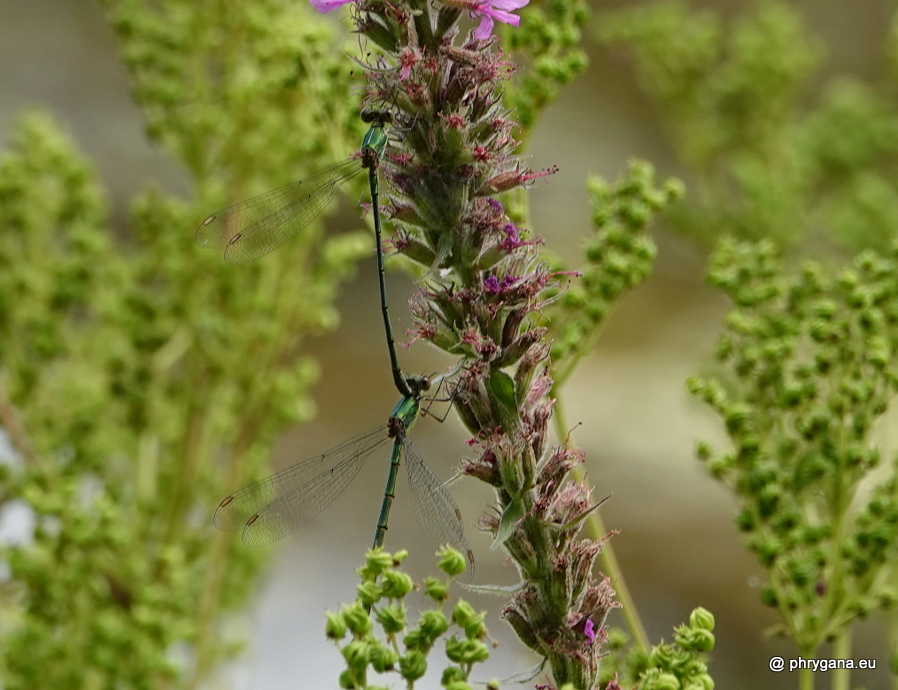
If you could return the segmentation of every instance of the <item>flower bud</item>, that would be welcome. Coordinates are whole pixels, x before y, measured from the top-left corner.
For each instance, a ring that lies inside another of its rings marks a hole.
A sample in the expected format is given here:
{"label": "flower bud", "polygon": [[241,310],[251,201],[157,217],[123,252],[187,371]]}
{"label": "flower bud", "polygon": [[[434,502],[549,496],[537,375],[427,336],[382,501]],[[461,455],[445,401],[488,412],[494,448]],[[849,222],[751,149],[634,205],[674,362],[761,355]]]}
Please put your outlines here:
{"label": "flower bud", "polygon": [[427,667],[426,657],[421,652],[415,651],[410,651],[407,656],[399,658],[399,664],[400,672],[403,678],[408,681],[414,681],[420,678],[426,673]]}
{"label": "flower bud", "polygon": [[450,665],[443,672],[441,679],[441,683],[444,687],[451,683],[465,680],[465,674],[463,669],[458,666]]}
{"label": "flower bud", "polygon": [[349,668],[354,674],[358,676],[363,674],[368,663],[369,656],[369,652],[372,647],[370,643],[358,640],[354,640],[342,648],[341,652]]}
{"label": "flower bud", "polygon": [[347,631],[347,626],[343,616],[338,613],[327,612],[326,615],[327,621],[325,630],[327,638],[334,640],[338,640],[343,638]]}
{"label": "flower bud", "polygon": [[378,610],[376,616],[379,622],[387,634],[394,634],[398,633],[404,629],[406,624],[406,612],[404,607],[397,604],[393,604]]}
{"label": "flower bud", "polygon": [[659,673],[656,677],[648,679],[644,686],[644,690],[681,690],[681,685],[677,677],[670,673]]}
{"label": "flower bud", "polygon": [[431,642],[434,641],[448,629],[449,624],[444,614],[439,611],[431,610],[433,611],[425,611],[421,616],[419,620],[419,627],[422,632]]}
{"label": "flower bud", "polygon": [[339,675],[339,687],[344,690],[353,690],[360,686],[356,678],[350,669],[346,669]]}
{"label": "flower bud", "polygon": [[375,574],[381,574],[393,566],[393,556],[380,548],[376,548],[369,551],[366,555],[366,567],[369,572]]}
{"label": "flower bud", "polygon": [[382,645],[376,645],[370,650],[369,657],[371,665],[377,673],[382,673],[392,670],[399,659],[399,655],[392,648]]}
{"label": "flower bud", "polygon": [[712,631],[715,625],[715,619],[712,613],[703,607],[698,607],[691,612],[689,622],[691,628],[696,629],[702,629]]}
{"label": "flower bud", "polygon": [[373,581],[368,581],[357,584],[357,597],[359,602],[366,607],[370,607],[381,599],[383,595],[382,587]]}
{"label": "flower bud", "polygon": [[450,576],[455,576],[459,575],[465,571],[466,565],[465,557],[461,553],[447,545],[442,548],[436,553],[439,558],[438,566],[443,572]]}
{"label": "flower bud", "polygon": [[357,637],[362,637],[370,633],[373,627],[373,624],[367,612],[359,601],[344,607],[342,613],[343,618],[349,630]]}
{"label": "flower bud", "polygon": [[410,576],[406,573],[394,570],[385,572],[381,582],[383,596],[392,599],[398,599],[403,597],[414,589],[414,584]]}
{"label": "flower bud", "polygon": [[436,578],[428,577],[424,583],[424,593],[431,598],[438,602],[444,601],[448,595],[446,583]]}

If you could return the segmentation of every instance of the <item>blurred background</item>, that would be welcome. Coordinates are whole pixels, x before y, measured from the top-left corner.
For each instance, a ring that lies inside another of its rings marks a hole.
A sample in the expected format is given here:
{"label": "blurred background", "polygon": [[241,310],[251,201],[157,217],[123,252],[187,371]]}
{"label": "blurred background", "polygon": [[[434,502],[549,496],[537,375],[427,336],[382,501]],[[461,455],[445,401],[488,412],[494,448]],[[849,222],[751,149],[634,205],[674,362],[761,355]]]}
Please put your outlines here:
{"label": "blurred background", "polygon": [[[717,642],[711,668],[720,688],[795,688],[795,676],[767,672],[770,655],[797,656],[792,644],[764,634],[776,618],[758,602],[761,570],[732,525],[737,503],[725,489],[708,477],[693,453],[698,439],[724,440],[720,421],[685,391],[684,379],[708,366],[727,300],[702,281],[708,248],[679,234],[655,228],[659,254],[652,277],[623,299],[610,317],[596,349],[562,392],[574,440],[586,450],[588,479],[598,497],[611,495],[601,510],[606,527],[620,531],[612,543],[653,642],[666,637],[699,605],[715,613]],[[126,232],[129,199],[149,185],[185,197],[192,192],[188,174],[159,146],[148,143],[142,111],[131,100],[128,74],[117,54],[115,38],[99,3],[86,0],[0,0],[0,141],[7,145],[11,125],[23,110],[37,107],[50,111],[97,169],[110,198],[114,226]],[[341,666],[339,655],[323,636],[323,612],[353,598],[356,567],[371,539],[387,467],[386,452],[373,456],[351,487],[311,525],[279,543],[246,615],[230,618],[233,638],[246,638],[247,650],[209,687],[258,688],[334,687]],[[640,88],[632,64],[620,51],[601,45],[593,38],[603,11],[647,3],[592,1],[594,17],[584,34],[590,65],[543,114],[532,137],[528,164],[535,169],[559,165],[559,173],[538,183],[531,192],[532,228],[553,252],[574,261],[590,220],[584,180],[593,173],[613,180],[634,156],[652,162],[660,178],[681,176],[690,192],[690,175],[679,162],[653,102]],[[312,390],[317,416],[275,440],[275,465],[282,467],[328,449],[348,437],[381,424],[396,398],[385,363],[373,257],[362,262],[355,278],[343,285],[337,302],[340,328],[309,342],[307,352],[320,363],[320,378]],[[791,3],[828,50],[817,79],[848,73],[869,81],[883,78],[882,57],[893,5],[885,0],[822,2]],[[451,489],[462,510],[477,564],[475,583],[514,583],[512,568],[476,528],[476,517],[491,497],[483,485],[460,480]],[[467,449],[465,431],[451,414],[443,425],[423,418],[414,433],[415,445],[445,481]],[[476,607],[488,609],[487,624],[499,645],[486,667],[488,676],[505,677],[535,663],[499,618],[499,600],[466,594]],[[429,571],[428,547],[416,525],[402,478],[386,545],[411,549],[410,572],[419,576]],[[876,619],[861,625],[854,656],[878,659],[878,670],[855,676],[867,688],[886,687],[888,654]],[[410,279],[395,271],[388,275],[391,309],[398,333],[411,327],[406,302],[413,288]],[[403,369],[413,372],[441,371],[451,363],[421,344],[402,349]],[[345,196],[327,228],[359,227],[357,206]],[[721,0],[691,4],[736,13],[745,3]]]}

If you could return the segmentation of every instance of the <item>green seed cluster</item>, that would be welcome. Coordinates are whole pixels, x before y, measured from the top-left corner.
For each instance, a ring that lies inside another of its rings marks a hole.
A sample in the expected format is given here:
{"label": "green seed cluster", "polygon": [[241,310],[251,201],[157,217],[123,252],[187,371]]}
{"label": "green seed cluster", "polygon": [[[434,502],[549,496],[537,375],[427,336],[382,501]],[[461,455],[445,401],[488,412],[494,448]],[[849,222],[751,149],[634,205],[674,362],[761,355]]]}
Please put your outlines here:
{"label": "green seed cluster", "polygon": [[515,57],[528,65],[509,84],[503,100],[516,114],[516,118],[522,129],[522,139],[525,143],[539,116],[556,97],[559,88],[569,83],[588,67],[588,56],[581,46],[582,28],[589,18],[589,8],[583,0],[533,0],[522,14],[520,26],[503,28],[501,32],[504,44]]}
{"label": "green seed cluster", "polygon": [[[780,0],[740,4],[738,12],[724,12],[675,0],[651,3],[605,14],[597,25],[600,40],[631,56],[635,75],[666,125],[672,147],[691,175],[696,193],[667,217],[679,231],[713,246],[723,232],[749,241],[769,238],[784,246],[824,235],[856,252],[868,247],[887,252],[898,222],[898,200],[894,193],[894,171],[898,158],[898,113],[891,90],[898,58],[898,32],[891,30],[872,52],[886,58],[871,70],[892,76],[869,83],[840,71],[821,74],[828,48],[820,36],[814,34],[800,7]],[[892,18],[883,17],[884,24],[894,26],[894,9]]]}
{"label": "green seed cluster", "polygon": [[728,451],[714,451],[708,443],[699,443],[698,454],[713,475],[732,489],[742,505],[736,523],[769,576],[761,599],[780,613],[784,631],[795,639],[803,653],[809,653],[844,630],[852,621],[894,603],[897,594],[885,576],[898,560],[898,485],[894,465],[879,473],[880,455],[870,436],[898,389],[898,373],[894,353],[898,347],[898,249],[886,258],[867,251],[848,268],[833,276],[816,264],[806,264],[797,275],[786,275],[771,243],[748,244],[724,242],[713,259],[710,277],[734,302],[716,351],[722,374],[689,379],[689,390],[719,413],[733,447]]}
{"label": "green seed cluster", "polygon": [[0,162],[0,422],[22,462],[0,473],[0,513],[14,502],[34,511],[35,539],[3,549],[0,560],[8,569],[0,583],[0,684],[5,688],[184,687],[199,684],[232,648],[220,639],[222,611],[242,605],[264,556],[213,530],[210,516],[220,498],[264,473],[273,437],[315,413],[308,389],[318,379],[317,363],[302,354],[307,336],[336,327],[335,293],[360,257],[370,255],[370,239],[362,232],[327,238],[318,224],[260,265],[233,270],[215,253],[196,246],[192,232],[209,211],[304,176],[353,153],[360,141],[357,100],[349,87],[351,64],[312,8],[270,0],[241,3],[196,3],[191,0],[111,0],[105,4],[150,135],[178,160],[196,194],[190,198],[151,188],[134,199],[125,218],[113,227],[97,173],[48,117],[32,114],[21,119]]}
{"label": "green seed cluster", "polygon": [[712,651],[715,643],[713,615],[704,608],[696,608],[690,615],[689,624],[678,626],[674,631],[674,643],[662,643],[652,648],[648,655],[639,655],[631,660],[639,679],[639,690],[713,690],[715,683],[710,675],[704,658],[707,652]]}
{"label": "green seed cluster", "polygon": [[[434,608],[422,611],[415,626],[409,625],[405,599],[415,588],[411,578],[398,568],[408,554],[405,550],[392,554],[379,549],[369,551],[365,565],[358,570],[362,580],[357,588],[357,599],[339,612],[327,614],[326,635],[335,642],[347,666],[340,676],[340,687],[349,690],[380,690],[381,686],[369,684],[369,670],[377,674],[398,674],[410,690],[428,671],[428,657],[438,641],[454,627],[459,631],[445,637],[445,652],[448,663],[441,674],[441,685],[448,690],[471,690],[469,678],[475,664],[485,661],[489,655],[484,613],[478,613],[466,602],[459,600],[448,614],[443,611],[448,608],[448,587],[451,579],[465,571],[464,556],[445,546],[438,554],[440,569],[447,575],[447,579],[427,578],[421,591],[434,603]],[[381,634],[375,634],[375,623],[380,626]]]}
{"label": "green seed cluster", "polygon": [[[657,214],[683,195],[682,184],[673,179],[666,181],[660,189],[654,185],[654,168],[647,162],[633,161],[625,175],[612,185],[597,177],[590,178],[589,191],[594,231],[584,245],[585,266],[577,270],[580,276],[564,289],[552,288],[550,294],[559,298],[547,304],[544,314],[553,335],[551,353],[556,389],[564,382],[582,358],[592,351],[609,310],[623,294],[645,280],[650,273],[657,250],[654,242],[648,234],[648,226]],[[553,268],[560,271],[565,269],[559,260],[553,260]]]}

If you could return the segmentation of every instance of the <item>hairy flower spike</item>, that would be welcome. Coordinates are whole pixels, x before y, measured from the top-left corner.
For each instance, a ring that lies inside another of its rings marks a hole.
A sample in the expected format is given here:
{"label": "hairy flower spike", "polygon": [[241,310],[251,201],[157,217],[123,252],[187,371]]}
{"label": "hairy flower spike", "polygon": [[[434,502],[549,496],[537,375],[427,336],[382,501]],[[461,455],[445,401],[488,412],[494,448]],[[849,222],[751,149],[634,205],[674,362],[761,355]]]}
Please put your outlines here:
{"label": "hairy flower spike", "polygon": [[[518,25],[513,11],[527,4],[526,0],[443,0],[439,8],[418,5],[410,12],[402,1],[359,0],[354,4],[357,27],[382,46],[396,45],[367,70],[367,108],[390,107],[393,123],[403,135],[391,141],[379,170],[390,185],[388,212],[398,230],[392,245],[396,252],[421,265],[427,277],[410,303],[416,337],[462,359],[452,405],[472,435],[473,457],[463,461],[461,471],[496,488],[496,506],[481,522],[514,559],[524,581],[505,611],[506,618],[526,644],[549,661],[556,682],[590,690],[598,686],[606,614],[614,605],[610,582],[594,578],[591,567],[602,543],[575,541],[584,516],[594,509],[587,489],[567,476],[583,456],[568,448],[547,451],[548,421],[552,410],[549,347],[543,343],[547,330],[538,324],[540,309],[560,290],[559,279],[566,275],[538,261],[539,242],[512,221],[495,195],[529,185],[556,170],[531,171],[516,157],[515,124],[502,105],[503,85],[515,66],[488,41],[495,20]],[[465,628],[469,639],[453,642],[451,654],[462,663],[480,658],[486,648],[477,638],[483,624],[473,619]],[[481,19],[480,24],[465,38],[455,25],[465,11]],[[425,650],[431,642],[421,629],[408,634],[406,643]],[[411,654],[397,662],[412,677],[423,669]]]}

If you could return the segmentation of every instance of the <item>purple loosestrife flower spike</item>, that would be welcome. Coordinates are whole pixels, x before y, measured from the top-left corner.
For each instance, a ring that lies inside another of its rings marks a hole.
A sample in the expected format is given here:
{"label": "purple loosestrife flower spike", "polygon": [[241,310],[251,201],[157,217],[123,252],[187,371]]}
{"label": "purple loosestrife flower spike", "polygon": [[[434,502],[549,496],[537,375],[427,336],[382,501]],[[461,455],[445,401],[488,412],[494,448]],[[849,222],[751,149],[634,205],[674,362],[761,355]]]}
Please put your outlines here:
{"label": "purple loosestrife flower spike", "polygon": [[[530,171],[515,153],[514,124],[502,102],[503,84],[515,67],[488,36],[496,19],[516,26],[520,19],[512,13],[528,0],[443,0],[440,6],[418,0],[356,0],[352,8],[357,30],[384,51],[366,70],[367,88],[364,106],[373,109],[389,108],[396,131],[381,160],[383,210],[397,230],[392,249],[421,266],[426,276],[410,303],[414,339],[426,341],[462,361],[454,384],[453,406],[470,434],[471,458],[463,459],[460,472],[489,484],[495,490],[495,502],[480,522],[514,561],[523,582],[502,612],[522,641],[549,661],[557,687],[569,683],[582,690],[599,688],[599,664],[605,653],[604,620],[616,603],[610,580],[593,574],[594,561],[604,542],[577,539],[584,517],[594,509],[588,488],[573,480],[569,471],[583,460],[579,449],[548,447],[548,422],[553,409],[550,353],[538,313],[567,274],[554,272],[537,256],[540,243],[526,228],[514,225],[495,196],[517,188],[527,188],[556,170]],[[481,18],[481,24],[464,36],[457,25],[465,11]]]}

